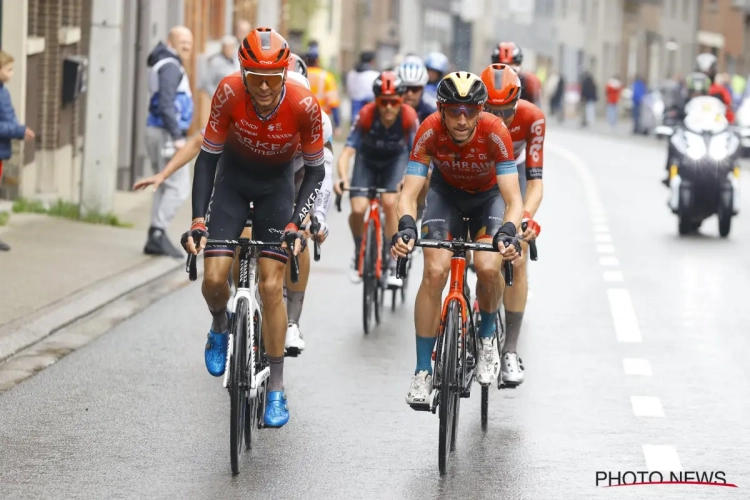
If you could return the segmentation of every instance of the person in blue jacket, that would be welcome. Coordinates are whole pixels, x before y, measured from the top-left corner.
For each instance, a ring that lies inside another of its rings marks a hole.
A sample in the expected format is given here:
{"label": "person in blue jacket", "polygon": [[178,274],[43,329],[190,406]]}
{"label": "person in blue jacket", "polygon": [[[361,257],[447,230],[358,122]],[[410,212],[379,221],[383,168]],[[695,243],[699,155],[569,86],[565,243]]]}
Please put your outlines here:
{"label": "person in blue jacket", "polygon": [[[14,58],[5,52],[0,51],[0,181],[2,180],[3,168],[3,161],[9,159],[12,153],[11,140],[16,139],[20,139],[31,140],[35,138],[34,132],[28,127],[18,122],[11,100],[10,94],[6,85],[12,77],[14,68],[13,66]],[[6,251],[10,250],[10,246],[0,240],[0,251]]]}
{"label": "person in blue jacket", "polygon": [[633,105],[632,109],[633,125],[633,133],[638,135],[640,126],[640,110],[641,104],[648,90],[645,82],[640,75],[636,75],[632,88],[632,97]]}

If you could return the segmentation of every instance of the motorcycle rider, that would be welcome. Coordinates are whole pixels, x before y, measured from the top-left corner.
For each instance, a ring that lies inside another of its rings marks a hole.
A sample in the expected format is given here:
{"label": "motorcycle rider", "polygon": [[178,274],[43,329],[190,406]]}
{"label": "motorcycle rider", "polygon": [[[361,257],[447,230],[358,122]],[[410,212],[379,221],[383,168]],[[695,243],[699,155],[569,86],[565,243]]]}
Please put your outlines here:
{"label": "motorcycle rider", "polygon": [[717,73],[717,60],[716,56],[710,53],[701,53],[696,58],[696,70],[707,75],[710,80],[709,94],[720,99],[726,107],[726,117],[730,124],[734,124],[734,113],[732,105],[732,96],[728,89],[715,81]]}

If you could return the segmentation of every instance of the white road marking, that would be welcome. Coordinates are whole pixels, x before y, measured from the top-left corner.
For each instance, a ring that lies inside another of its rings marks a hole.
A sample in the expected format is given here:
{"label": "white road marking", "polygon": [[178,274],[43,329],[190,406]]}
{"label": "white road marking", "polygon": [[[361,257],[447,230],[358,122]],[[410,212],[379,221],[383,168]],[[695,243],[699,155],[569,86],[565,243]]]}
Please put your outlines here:
{"label": "white road marking", "polygon": [[598,233],[596,234],[595,235],[595,241],[598,243],[610,243],[612,242],[612,238],[610,234]]}
{"label": "white road marking", "polygon": [[613,245],[609,244],[600,244],[596,245],[596,251],[599,253],[614,253],[615,250]]}
{"label": "white road marking", "polygon": [[631,402],[634,414],[639,417],[665,417],[664,412],[659,398],[657,397],[631,396]]}
{"label": "white road marking", "polygon": [[609,288],[607,292],[610,304],[611,311],[618,341],[636,343],[642,342],[642,339],[637,319],[628,290],[621,288]]}
{"label": "white road marking", "polygon": [[674,446],[666,445],[643,445],[642,447],[647,467],[649,471],[658,471],[662,472],[679,471],[683,470],[676,450]]}
{"label": "white road marking", "polygon": [[600,265],[605,266],[615,266],[613,267],[619,266],[619,260],[617,257],[611,256],[603,256],[598,259],[600,260],[599,261]]}
{"label": "white road marking", "polygon": [[638,375],[651,376],[652,372],[651,365],[647,359],[637,358],[624,358],[623,361],[623,366],[624,370],[627,375]]}
{"label": "white road marking", "polygon": [[607,224],[600,223],[596,223],[594,227],[594,232],[601,233],[607,233],[609,232],[609,228]]}
{"label": "white road marking", "polygon": [[624,281],[623,273],[619,271],[604,271],[603,276],[604,280],[608,282],[620,282]]}

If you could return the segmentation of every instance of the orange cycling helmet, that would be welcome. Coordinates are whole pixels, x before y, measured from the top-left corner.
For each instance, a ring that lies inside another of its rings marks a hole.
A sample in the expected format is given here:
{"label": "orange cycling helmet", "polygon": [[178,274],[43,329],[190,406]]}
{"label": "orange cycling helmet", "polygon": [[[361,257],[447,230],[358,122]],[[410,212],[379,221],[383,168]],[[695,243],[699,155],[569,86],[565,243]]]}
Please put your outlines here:
{"label": "orange cycling helmet", "polygon": [[519,75],[509,66],[505,64],[492,64],[485,69],[481,75],[481,79],[488,90],[488,99],[485,103],[496,106],[505,105],[514,103],[519,99],[521,92],[521,83]]}
{"label": "orange cycling helmet", "polygon": [[261,69],[284,69],[288,66],[291,52],[288,44],[284,38],[275,30],[268,28],[260,27],[250,32],[244,39],[240,45],[238,53],[239,61],[242,68],[246,70]]}
{"label": "orange cycling helmet", "polygon": [[492,63],[496,64],[499,63],[520,66],[523,61],[523,54],[520,47],[515,42],[500,42],[495,48],[492,55]]}

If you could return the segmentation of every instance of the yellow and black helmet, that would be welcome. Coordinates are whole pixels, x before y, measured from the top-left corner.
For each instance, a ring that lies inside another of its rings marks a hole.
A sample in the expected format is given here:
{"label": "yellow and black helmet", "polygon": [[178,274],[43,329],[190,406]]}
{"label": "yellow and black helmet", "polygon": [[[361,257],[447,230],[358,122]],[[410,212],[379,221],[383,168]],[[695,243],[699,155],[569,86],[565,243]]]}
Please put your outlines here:
{"label": "yellow and black helmet", "polygon": [[489,96],[485,85],[482,81],[479,76],[468,72],[460,71],[447,74],[439,83],[436,90],[438,103],[443,104],[466,104],[483,106]]}

